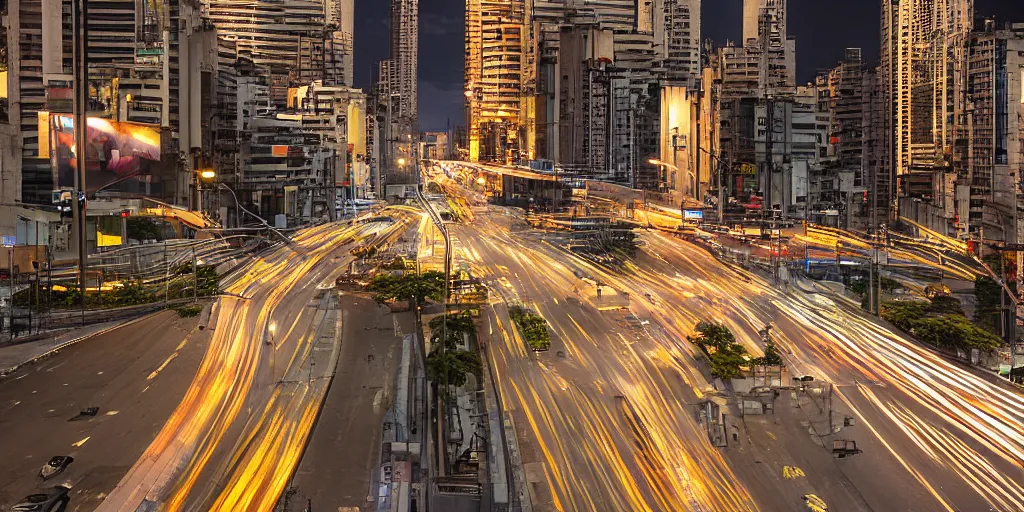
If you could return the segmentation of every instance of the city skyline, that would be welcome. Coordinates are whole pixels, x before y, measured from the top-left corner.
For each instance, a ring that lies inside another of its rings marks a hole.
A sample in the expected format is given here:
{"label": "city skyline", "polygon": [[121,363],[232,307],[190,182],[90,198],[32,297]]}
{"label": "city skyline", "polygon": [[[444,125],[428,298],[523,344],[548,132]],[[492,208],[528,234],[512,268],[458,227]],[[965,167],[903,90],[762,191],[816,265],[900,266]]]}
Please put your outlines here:
{"label": "city skyline", "polygon": [[[796,38],[797,83],[808,83],[819,72],[831,69],[842,61],[845,48],[862,48],[866,62],[877,62],[879,55],[879,2],[874,0],[842,3],[791,0],[789,10],[789,35]],[[421,33],[420,88],[420,124],[423,131],[445,130],[448,119],[453,126],[464,122],[463,87],[463,32],[465,0],[437,0],[420,4]],[[363,21],[355,27],[355,86],[369,91],[376,62],[388,57],[388,2],[356,0],[356,15]],[[743,0],[703,2],[702,37],[712,39],[719,47],[729,41],[739,43],[742,36]],[[1015,0],[976,0],[976,13],[980,16],[990,16],[1003,21],[1018,21],[1020,8]],[[840,24],[820,23],[821,19],[831,17],[848,21]]]}

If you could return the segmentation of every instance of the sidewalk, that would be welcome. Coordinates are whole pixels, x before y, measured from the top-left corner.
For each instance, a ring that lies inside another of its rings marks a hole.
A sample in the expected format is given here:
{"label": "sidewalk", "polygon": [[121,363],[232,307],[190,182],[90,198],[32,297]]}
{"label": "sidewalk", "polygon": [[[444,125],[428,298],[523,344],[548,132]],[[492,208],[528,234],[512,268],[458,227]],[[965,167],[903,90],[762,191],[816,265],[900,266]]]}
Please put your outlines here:
{"label": "sidewalk", "polygon": [[7,341],[0,343],[0,376],[8,375],[24,365],[32,362],[78,342],[109,331],[121,326],[145,317],[145,316],[130,320],[121,320],[89,325],[84,327],[45,332],[38,336],[25,336],[23,341],[16,339],[12,342]]}

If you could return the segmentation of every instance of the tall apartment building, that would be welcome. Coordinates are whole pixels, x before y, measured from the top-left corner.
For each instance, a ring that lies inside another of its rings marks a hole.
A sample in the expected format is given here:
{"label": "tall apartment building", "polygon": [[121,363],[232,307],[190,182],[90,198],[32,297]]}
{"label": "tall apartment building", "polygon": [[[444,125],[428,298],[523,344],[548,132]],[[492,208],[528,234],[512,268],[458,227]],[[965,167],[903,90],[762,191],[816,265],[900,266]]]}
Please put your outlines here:
{"label": "tall apartment building", "polygon": [[210,20],[224,39],[235,44],[237,55],[250,59],[258,66],[267,69],[270,75],[272,99],[277,107],[284,108],[288,89],[294,83],[308,83],[314,80],[324,80],[333,85],[349,84],[350,70],[344,69],[350,62],[352,52],[350,22],[342,19],[344,13],[352,14],[351,0],[337,0],[326,4],[320,0],[291,0],[284,2],[269,0],[203,0]]}
{"label": "tall apartment building", "polygon": [[795,86],[795,40],[789,37],[787,31],[787,0],[744,0],[743,11],[743,47],[759,59],[759,84],[762,89],[770,88],[775,89]]}
{"label": "tall apartment building", "polygon": [[496,1],[492,0],[467,0],[466,33],[465,89],[471,160],[506,163],[519,160],[523,148],[521,142],[524,131],[526,103],[523,90],[524,72],[526,65],[524,57],[524,36],[526,24],[526,6],[523,0]]}
{"label": "tall apartment building", "polygon": [[974,8],[972,0],[882,0],[881,21],[881,71],[892,108],[894,139],[891,144],[896,176],[908,175],[913,169],[930,174],[950,165],[945,155],[951,155],[955,126],[961,124],[965,105],[965,44],[973,25]]}
{"label": "tall apartment building", "polygon": [[[655,66],[661,68],[665,78],[676,80],[689,80],[691,84],[701,75],[701,0],[649,0],[652,19],[651,31],[654,35],[654,44],[656,55]],[[638,32],[645,32],[641,25],[647,22],[641,18],[638,22]]]}
{"label": "tall apartment building", "polygon": [[397,81],[397,91],[401,96],[401,109],[398,115],[411,121],[414,131],[418,126],[417,112],[418,106],[418,0],[392,0],[390,14],[391,26],[390,57]]}
{"label": "tall apartment building", "polygon": [[[418,103],[418,0],[392,0],[390,8],[390,53],[388,73],[390,115],[394,126],[386,142],[391,147],[385,152],[391,156],[384,166],[386,176],[385,180],[388,185],[404,185],[416,183],[418,179],[415,172],[417,167],[415,154],[419,138]],[[400,160],[407,163],[400,166]]]}
{"label": "tall apartment building", "polygon": [[17,127],[22,139],[22,196],[18,199],[31,204],[50,204],[54,180],[48,159],[39,157],[38,112],[49,110],[71,112],[72,51],[70,0],[12,0],[7,3],[8,108],[10,123]]}
{"label": "tall apartment building", "polygon": [[[959,216],[971,233],[984,229],[985,238],[1019,242],[1023,239],[1014,232],[1018,215],[1021,175],[1024,170],[1024,24],[1014,24],[998,29],[994,22],[987,21],[983,30],[972,34],[967,47],[967,71],[966,83],[968,92],[966,151],[966,172],[962,174],[967,190],[967,201],[959,201]],[[1017,227],[1024,235],[1024,226]]]}

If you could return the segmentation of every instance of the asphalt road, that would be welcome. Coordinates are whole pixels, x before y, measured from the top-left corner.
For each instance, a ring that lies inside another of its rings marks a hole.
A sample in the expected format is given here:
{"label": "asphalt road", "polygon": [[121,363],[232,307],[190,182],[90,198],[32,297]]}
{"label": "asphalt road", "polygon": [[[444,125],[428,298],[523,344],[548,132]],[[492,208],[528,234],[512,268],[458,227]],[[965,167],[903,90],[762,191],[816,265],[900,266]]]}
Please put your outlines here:
{"label": "asphalt road", "polygon": [[410,320],[411,314],[388,314],[370,298],[344,294],[342,298],[342,348],[335,375],[313,433],[289,488],[293,492],[285,512],[303,510],[310,502],[316,510],[338,510],[345,506],[372,510],[373,502],[366,499],[377,495],[372,475],[381,462],[382,423],[386,412],[393,404],[398,369],[402,348],[402,331],[413,328]]}
{"label": "asphalt road", "polygon": [[[700,248],[660,234],[643,235],[648,244],[635,262],[615,271],[600,268],[552,246],[534,233],[512,233],[499,208],[478,217],[475,226],[453,228],[462,245],[461,258],[474,266],[508,302],[531,305],[550,322],[555,335],[552,351],[535,357],[507,332],[509,321],[495,307],[495,365],[504,398],[519,434],[528,476],[542,510],[747,510],[799,510],[803,494],[815,493],[837,510],[1019,510],[1024,500],[1020,482],[1024,472],[1024,398],[984,380],[883,327],[804,294],[779,291],[760,277],[723,265]],[[794,374],[810,374],[834,385],[835,415],[856,417],[858,424],[840,433],[854,438],[865,453],[842,461],[819,455],[836,435],[812,433],[798,416],[770,428],[750,426],[748,443],[722,451],[711,447],[693,423],[692,404],[713,391],[700,357],[685,338],[701,320],[723,321],[754,356],[762,352],[757,331],[771,320]],[[633,313],[652,322],[644,328],[593,309],[592,286],[574,277],[577,270],[633,296]],[[788,479],[778,470],[787,465],[802,467],[804,475]],[[613,395],[625,395],[625,414],[615,410]]]}
{"label": "asphalt road", "polygon": [[[139,321],[78,343],[37,364],[25,367],[0,381],[0,452],[4,455],[0,468],[0,507],[5,509],[42,483],[37,472],[52,455],[72,455],[75,459],[67,472],[50,481],[56,484],[72,484],[70,511],[93,510],[143,453],[184,395],[206,350],[209,334],[196,329],[197,319],[181,319],[172,310],[152,315]],[[90,405],[99,407],[99,414],[93,418],[68,421]]]}
{"label": "asphalt road", "polygon": [[546,244],[511,235],[505,217],[478,215],[476,225],[455,227],[461,253],[456,259],[472,264],[475,274],[487,276],[503,302],[531,306],[547,319],[554,333],[551,351],[537,355],[527,350],[512,328],[503,303],[495,304],[490,320],[492,365],[505,406],[515,424],[535,510],[750,510],[754,506],[750,495],[742,488],[723,457],[708,442],[693,417],[700,390],[692,387],[662,345],[664,341],[650,336],[644,328],[632,324],[620,313],[598,311],[593,305],[596,298],[581,289],[584,283],[575,277],[563,253]]}
{"label": "asphalt road", "polygon": [[716,277],[709,268],[722,267],[701,249],[658,233],[644,237],[650,243],[637,263],[641,268],[632,283],[650,282],[652,292],[659,287],[666,302],[684,301],[687,294],[709,298],[715,303],[697,308],[727,323],[753,354],[762,352],[756,331],[768,321],[773,322],[790,367],[796,375],[808,374],[835,385],[837,409],[860,420],[859,426],[842,436],[854,436],[865,453],[842,462],[843,473],[861,491],[872,510],[1021,510],[1024,494],[1021,482],[1024,472],[1024,399],[1020,394],[986,380],[861,315],[830,305],[828,301],[798,292],[785,293],[758,276],[740,273],[731,278]]}
{"label": "asphalt road", "polygon": [[293,242],[250,264],[224,287],[234,297],[222,297],[209,324],[214,333],[205,357],[188,392],[148,448],[98,510],[130,510],[156,505],[175,510],[269,510],[282,494],[306,444],[337,358],[337,312],[330,303],[334,277],[346,270],[354,243],[371,243],[388,232],[405,230],[406,223],[372,222],[358,225],[328,224],[308,229],[295,236]]}

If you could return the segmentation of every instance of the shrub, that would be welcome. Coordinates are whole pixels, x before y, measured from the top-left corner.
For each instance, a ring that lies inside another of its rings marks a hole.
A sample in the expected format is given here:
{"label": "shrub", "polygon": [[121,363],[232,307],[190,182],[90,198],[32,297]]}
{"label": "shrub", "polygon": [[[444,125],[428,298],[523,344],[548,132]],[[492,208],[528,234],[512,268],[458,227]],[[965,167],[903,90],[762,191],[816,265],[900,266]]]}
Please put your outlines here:
{"label": "shrub", "polygon": [[937,347],[966,350],[976,349],[988,351],[998,348],[1003,343],[999,337],[969,321],[962,313],[957,302],[956,312],[949,312],[954,309],[946,298],[928,303],[885,303],[882,308],[882,317],[898,328],[911,334],[920,341]]}
{"label": "shrub", "polygon": [[198,316],[203,310],[203,305],[191,305],[174,309],[180,317],[183,318],[190,318]]}
{"label": "shrub", "polygon": [[544,318],[534,312],[519,306],[514,306],[509,309],[510,316],[518,328],[522,337],[534,351],[543,351],[550,349],[550,335],[547,322]]}

